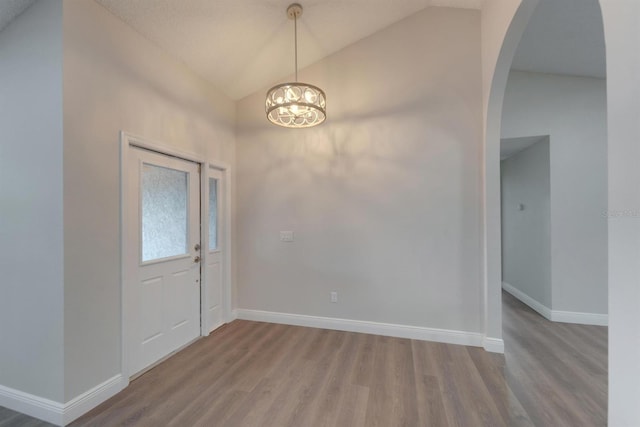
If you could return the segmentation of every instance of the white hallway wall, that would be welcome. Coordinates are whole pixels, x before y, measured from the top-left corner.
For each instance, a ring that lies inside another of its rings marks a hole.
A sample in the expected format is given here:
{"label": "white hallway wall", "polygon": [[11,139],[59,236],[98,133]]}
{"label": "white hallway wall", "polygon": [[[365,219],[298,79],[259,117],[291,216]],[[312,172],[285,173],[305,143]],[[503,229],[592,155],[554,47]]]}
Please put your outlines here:
{"label": "white hallway wall", "polygon": [[124,130],[212,160],[234,164],[235,104],[179,63],[93,1],[67,0],[64,4],[64,245],[65,252],[64,323],[65,402],[120,372],[120,266],[119,131]]}
{"label": "white hallway wall", "polygon": [[[379,322],[482,333],[482,283],[480,277],[480,169],[482,114],[479,11],[429,8],[360,41],[300,72],[300,80],[312,82],[327,91],[329,117],[321,127],[300,131],[278,128],[265,121],[263,90],[238,102],[238,175],[238,227],[237,258],[241,260],[237,283],[239,308]],[[296,241],[288,244],[279,242],[279,230],[294,230]],[[329,303],[329,291],[339,292],[339,303]]]}
{"label": "white hallway wall", "polygon": [[505,93],[502,123],[502,138],[543,135],[550,135],[551,229],[551,265],[552,295],[550,308],[556,311],[602,314],[607,314],[607,162],[606,81],[600,79],[511,71]]}
{"label": "white hallway wall", "polygon": [[[550,187],[549,138],[544,139],[506,159],[501,162],[502,244],[503,255],[502,260],[503,281],[549,308],[551,307],[551,236]],[[522,211],[518,206],[522,204]]]}
{"label": "white hallway wall", "polygon": [[58,401],[62,399],[63,368],[63,202],[62,61],[62,1],[39,1],[0,33],[0,187],[0,406],[2,402],[2,386]]}
{"label": "white hallway wall", "polygon": [[[603,14],[607,54],[608,208],[612,211],[640,212],[640,143],[640,126],[638,120],[640,114],[640,4],[635,0],[600,0]],[[621,216],[608,219],[609,261],[609,427],[623,427],[640,425],[640,350],[640,261],[640,215]]]}

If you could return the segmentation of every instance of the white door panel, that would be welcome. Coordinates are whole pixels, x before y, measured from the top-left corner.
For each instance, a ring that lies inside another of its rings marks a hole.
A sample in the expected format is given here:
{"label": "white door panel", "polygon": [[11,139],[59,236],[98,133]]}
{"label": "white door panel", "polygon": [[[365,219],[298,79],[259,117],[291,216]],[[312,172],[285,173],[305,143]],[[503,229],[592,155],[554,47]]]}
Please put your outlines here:
{"label": "white door panel", "polygon": [[206,268],[206,295],[204,309],[206,316],[207,333],[224,324],[223,299],[223,275],[224,239],[221,237],[225,235],[223,228],[224,220],[224,194],[225,188],[222,171],[211,168],[208,172],[208,206],[209,210],[208,227],[208,242]]}
{"label": "white door panel", "polygon": [[128,282],[129,289],[128,320],[127,328],[129,373],[135,374],[196,338],[200,335],[200,266],[199,262],[200,228],[200,186],[198,164],[137,148],[132,148],[129,165],[129,222],[132,226],[126,243],[135,249],[128,252],[137,259],[128,260],[135,268],[134,280]]}
{"label": "white door panel", "polygon": [[221,283],[222,274],[221,267],[221,263],[216,259],[219,258],[219,254],[209,255],[210,262],[207,265],[207,311],[212,329],[220,325],[218,323],[222,321],[221,311],[221,302],[222,304],[221,291],[222,288]]}
{"label": "white door panel", "polygon": [[221,304],[221,300],[220,289],[221,289],[220,282],[221,273],[220,262],[215,261],[208,264],[207,269],[207,274],[211,279],[208,284],[209,293],[208,294],[208,307],[210,310],[213,309]]}

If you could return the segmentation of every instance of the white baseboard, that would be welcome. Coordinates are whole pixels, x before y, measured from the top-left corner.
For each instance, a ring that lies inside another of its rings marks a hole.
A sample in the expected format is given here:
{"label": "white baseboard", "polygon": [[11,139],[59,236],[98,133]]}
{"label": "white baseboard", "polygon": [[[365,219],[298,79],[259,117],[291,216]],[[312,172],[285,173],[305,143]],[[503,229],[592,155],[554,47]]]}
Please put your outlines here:
{"label": "white baseboard", "polygon": [[497,338],[486,337],[486,335],[483,339],[483,346],[486,351],[490,352],[504,354],[504,340]]}
{"label": "white baseboard", "polygon": [[502,288],[509,293],[550,321],[588,325],[608,326],[608,314],[603,314],[576,312],[553,310],[534,299],[506,282],[502,282]]}
{"label": "white baseboard", "polygon": [[506,282],[502,282],[502,288],[507,292],[537,312],[548,320],[552,320],[552,310],[540,302]]}
{"label": "white baseboard", "polygon": [[0,385],[0,405],[12,410],[25,414],[56,425],[63,425],[64,404],[58,402],[37,396],[4,386]]}
{"label": "white baseboard", "polygon": [[243,309],[235,310],[238,319],[266,322],[309,327],[380,335],[453,344],[483,347],[483,334],[478,333],[422,327],[345,319],[314,316]]}
{"label": "white baseboard", "polygon": [[63,425],[69,424],[73,421],[121,391],[128,386],[128,380],[119,373],[113,377],[76,397],[68,402],[64,405]]}
{"label": "white baseboard", "polygon": [[558,322],[582,324],[587,325],[608,326],[608,315],[606,314],[587,313],[552,310],[552,315],[551,320]]}
{"label": "white baseboard", "polygon": [[0,385],[0,405],[10,409],[59,426],[68,424],[125,388],[128,384],[127,380],[118,374],[75,398],[64,404]]}

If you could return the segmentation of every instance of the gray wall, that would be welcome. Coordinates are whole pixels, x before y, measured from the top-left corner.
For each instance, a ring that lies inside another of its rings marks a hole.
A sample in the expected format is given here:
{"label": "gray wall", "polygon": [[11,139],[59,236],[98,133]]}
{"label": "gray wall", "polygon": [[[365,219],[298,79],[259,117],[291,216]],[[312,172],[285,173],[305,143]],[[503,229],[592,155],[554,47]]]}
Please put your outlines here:
{"label": "gray wall", "polygon": [[551,216],[552,310],[603,314],[607,314],[607,219],[605,214],[607,209],[607,169],[606,80],[533,73],[511,72],[505,94],[502,125],[502,138],[509,138],[536,135],[550,135]]}
{"label": "gray wall", "polygon": [[234,148],[235,104],[93,1],[67,0],[64,4],[64,198],[65,299],[64,326],[65,399],[69,400],[119,373],[121,352],[120,341],[120,260],[119,131],[124,130],[184,151],[200,155],[207,159],[234,164]]}
{"label": "gray wall", "polygon": [[610,216],[609,221],[609,340],[608,425],[614,427],[640,425],[640,362],[640,272],[640,221],[637,214],[640,210],[640,193],[637,188],[640,181],[640,127],[637,122],[640,115],[640,44],[638,38],[638,28],[640,24],[640,2],[611,0],[600,0],[602,6],[607,47],[608,153],[608,208],[612,211],[631,212],[626,216]]}
{"label": "gray wall", "polygon": [[0,385],[57,401],[62,401],[63,367],[63,204],[62,57],[62,2],[58,0],[41,0],[27,10],[0,33],[0,198]]}
{"label": "gray wall", "polygon": [[[535,300],[550,308],[552,303],[551,286],[550,185],[549,139],[548,137],[501,162],[502,260],[502,276],[504,281]],[[524,209],[520,210],[518,205],[523,205]]]}
{"label": "gray wall", "polygon": [[[264,89],[238,102],[238,203],[238,308],[384,322],[475,332],[483,332],[481,264],[481,192],[482,96],[479,11],[431,7],[358,42],[300,72],[300,79],[320,86],[327,92],[328,116],[326,124],[307,130],[288,130],[268,124],[264,111]],[[295,243],[280,243],[278,230],[294,230]],[[328,292],[339,291],[339,302],[331,305]]]}

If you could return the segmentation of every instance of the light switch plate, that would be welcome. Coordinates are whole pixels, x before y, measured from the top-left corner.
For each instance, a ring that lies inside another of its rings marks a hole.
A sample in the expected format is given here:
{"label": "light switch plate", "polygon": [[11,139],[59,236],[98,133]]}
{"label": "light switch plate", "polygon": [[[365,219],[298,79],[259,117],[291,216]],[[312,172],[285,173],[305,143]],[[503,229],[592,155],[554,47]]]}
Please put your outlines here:
{"label": "light switch plate", "polygon": [[293,242],[294,240],[294,232],[292,231],[280,231],[280,241],[283,242]]}

